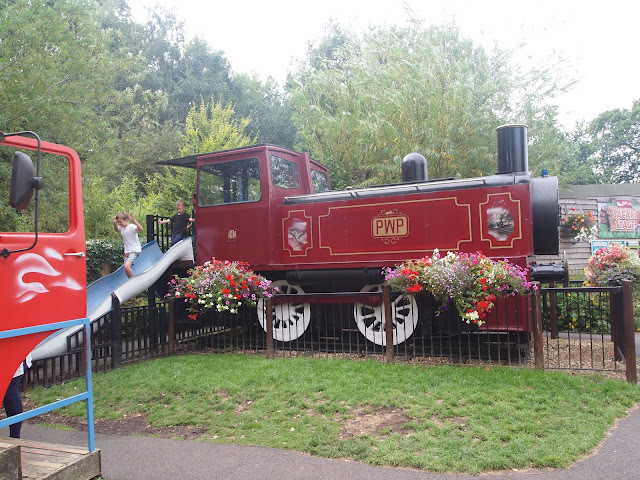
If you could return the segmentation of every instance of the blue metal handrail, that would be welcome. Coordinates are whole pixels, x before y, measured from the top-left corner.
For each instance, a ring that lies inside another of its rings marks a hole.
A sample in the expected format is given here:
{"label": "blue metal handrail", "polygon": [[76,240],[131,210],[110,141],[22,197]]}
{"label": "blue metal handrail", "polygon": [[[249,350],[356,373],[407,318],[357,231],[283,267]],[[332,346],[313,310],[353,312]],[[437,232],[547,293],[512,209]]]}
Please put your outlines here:
{"label": "blue metal handrail", "polygon": [[10,338],[37,333],[62,329],[79,325],[83,325],[85,333],[86,371],[85,379],[86,383],[86,391],[77,395],[48,404],[20,414],[9,417],[0,421],[0,429],[8,426],[69,405],[86,399],[87,407],[88,447],[90,451],[95,451],[94,413],[93,408],[92,372],[91,359],[91,331],[89,318],[82,319],[70,320],[48,324],[26,327],[10,330],[0,331],[0,339]]}

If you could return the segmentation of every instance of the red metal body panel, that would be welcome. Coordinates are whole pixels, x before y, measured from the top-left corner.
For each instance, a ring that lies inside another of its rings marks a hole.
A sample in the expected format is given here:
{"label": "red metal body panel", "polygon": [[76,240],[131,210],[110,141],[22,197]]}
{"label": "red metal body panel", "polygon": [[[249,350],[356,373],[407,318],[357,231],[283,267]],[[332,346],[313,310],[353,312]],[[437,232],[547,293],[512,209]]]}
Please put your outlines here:
{"label": "red metal body panel", "polygon": [[[280,207],[281,231],[274,232],[281,242],[279,251],[274,249],[270,264],[257,267],[263,269],[313,268],[349,268],[378,267],[396,264],[408,259],[419,258],[434,251],[472,252],[480,250],[491,257],[517,257],[529,255],[532,249],[532,242],[525,226],[531,222],[528,185],[518,185],[513,187],[487,188],[429,193],[418,193],[287,206]],[[490,229],[487,221],[490,216],[486,211],[501,207],[513,214],[513,231],[507,235],[499,235]],[[307,242],[293,241],[292,232],[298,232],[294,236],[300,237],[300,231],[307,231]]]}
{"label": "red metal body panel", "polygon": [[[532,254],[530,183],[482,187],[482,181],[470,188],[462,181],[443,181],[441,191],[422,192],[400,185],[349,191],[332,199],[333,192],[311,195],[308,179],[308,157],[283,149],[277,150],[278,155],[296,161],[303,179],[298,189],[284,189],[273,186],[267,160],[274,148],[257,147],[250,150],[226,152],[199,158],[198,165],[253,157],[259,159],[262,197],[258,201],[217,205],[198,209],[198,263],[213,257],[245,260],[260,272],[317,269],[349,269],[390,266],[411,258],[419,258],[436,250],[474,252],[479,250],[491,257],[525,257]],[[295,204],[285,204],[285,198],[302,195]],[[504,218],[503,222],[494,222],[495,217]]]}
{"label": "red metal body panel", "polygon": [[[23,252],[12,253],[6,258],[0,257],[0,283],[3,288],[0,297],[0,331],[9,330],[86,317],[86,252],[80,169],[80,161],[75,151],[64,146],[42,142],[42,151],[66,157],[69,165],[69,231],[62,233],[39,233],[37,243],[33,249]],[[0,340],[0,392],[4,392],[15,371],[26,356],[40,341],[53,332],[47,332],[20,337]],[[34,233],[0,232],[0,249],[19,249],[31,246],[34,240]],[[17,136],[7,137],[2,144],[22,149],[34,150],[38,147],[35,140]],[[64,255],[80,253],[84,255]]]}

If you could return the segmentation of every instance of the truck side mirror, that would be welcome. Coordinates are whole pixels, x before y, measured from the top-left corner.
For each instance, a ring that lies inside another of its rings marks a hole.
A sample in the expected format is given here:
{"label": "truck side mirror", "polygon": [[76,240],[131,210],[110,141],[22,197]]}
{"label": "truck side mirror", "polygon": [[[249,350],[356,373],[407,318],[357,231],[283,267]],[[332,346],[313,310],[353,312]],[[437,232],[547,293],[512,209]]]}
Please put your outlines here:
{"label": "truck side mirror", "polygon": [[14,154],[11,181],[10,194],[10,203],[11,207],[19,210],[23,210],[27,208],[32,198],[34,189],[40,189],[44,185],[42,177],[35,177],[33,164],[31,158],[27,155],[21,152],[15,152]]}

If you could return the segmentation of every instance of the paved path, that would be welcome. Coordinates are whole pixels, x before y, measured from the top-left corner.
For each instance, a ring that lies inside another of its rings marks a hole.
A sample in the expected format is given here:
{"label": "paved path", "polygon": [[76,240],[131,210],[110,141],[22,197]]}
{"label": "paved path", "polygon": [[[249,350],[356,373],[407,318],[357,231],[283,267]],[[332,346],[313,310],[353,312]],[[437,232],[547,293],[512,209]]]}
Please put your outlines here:
{"label": "paved path", "polygon": [[[132,436],[96,435],[96,445],[101,451],[102,473],[107,480],[171,480],[194,479],[219,480],[261,480],[265,479],[296,480],[433,480],[441,479],[454,480],[530,480],[534,478],[548,480],[583,480],[587,479],[628,480],[640,479],[640,409],[636,408],[613,429],[611,434],[594,454],[565,470],[534,470],[508,471],[477,476],[462,474],[437,474],[405,469],[382,467],[374,467],[355,462],[317,458],[306,454],[284,450],[261,447],[230,446],[205,442]],[[24,424],[22,438],[54,443],[82,446],[87,447],[87,432],[68,431],[34,425]],[[6,428],[0,430],[0,436],[7,436]]]}

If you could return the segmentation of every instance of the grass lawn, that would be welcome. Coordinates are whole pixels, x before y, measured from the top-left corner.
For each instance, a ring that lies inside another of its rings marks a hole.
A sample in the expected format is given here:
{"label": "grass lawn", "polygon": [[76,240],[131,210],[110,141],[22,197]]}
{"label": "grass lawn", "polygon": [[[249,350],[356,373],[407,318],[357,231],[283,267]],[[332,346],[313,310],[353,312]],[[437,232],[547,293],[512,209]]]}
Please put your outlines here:
{"label": "grass lawn", "polygon": [[[490,470],[535,467],[566,467],[593,450],[605,436],[606,431],[640,399],[640,387],[595,375],[588,376],[503,367],[434,367],[351,360],[303,358],[266,359],[258,356],[227,354],[195,354],[151,360],[94,376],[95,418],[115,420],[142,415],[153,426],[193,425],[203,429],[202,441],[285,448],[330,458],[349,458],[375,465],[402,466],[440,472],[467,472],[473,474]],[[38,388],[28,391],[27,396],[37,404],[48,403],[84,390],[84,380],[46,389]],[[85,417],[86,405],[82,401],[58,412],[71,416]]]}

